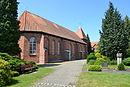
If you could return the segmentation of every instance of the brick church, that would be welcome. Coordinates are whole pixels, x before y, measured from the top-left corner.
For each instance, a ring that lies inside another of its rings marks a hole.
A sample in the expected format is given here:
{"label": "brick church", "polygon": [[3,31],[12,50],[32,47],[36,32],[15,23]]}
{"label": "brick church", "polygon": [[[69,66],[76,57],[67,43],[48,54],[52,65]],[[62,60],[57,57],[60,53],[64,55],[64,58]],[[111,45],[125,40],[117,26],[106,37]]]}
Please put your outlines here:
{"label": "brick church", "polygon": [[86,58],[87,54],[87,38],[84,33],[81,27],[77,31],[77,32],[70,31],[70,30],[57,24],[40,17],[27,11],[24,11],[20,17],[19,19],[20,23],[20,27],[21,35],[19,42],[19,45],[21,49],[21,58],[25,60],[26,61],[33,61],[37,63],[46,63],[55,60],[70,60],[81,59]]}

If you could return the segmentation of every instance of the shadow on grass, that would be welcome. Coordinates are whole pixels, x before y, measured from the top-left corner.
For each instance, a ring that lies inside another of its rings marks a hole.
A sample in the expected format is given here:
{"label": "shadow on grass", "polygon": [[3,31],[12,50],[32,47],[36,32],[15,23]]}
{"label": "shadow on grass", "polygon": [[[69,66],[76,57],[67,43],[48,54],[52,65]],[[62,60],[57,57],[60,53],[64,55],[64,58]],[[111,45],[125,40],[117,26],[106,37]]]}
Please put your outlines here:
{"label": "shadow on grass", "polygon": [[11,82],[4,86],[2,87],[11,86],[15,84],[19,83],[19,81],[14,79],[12,79]]}

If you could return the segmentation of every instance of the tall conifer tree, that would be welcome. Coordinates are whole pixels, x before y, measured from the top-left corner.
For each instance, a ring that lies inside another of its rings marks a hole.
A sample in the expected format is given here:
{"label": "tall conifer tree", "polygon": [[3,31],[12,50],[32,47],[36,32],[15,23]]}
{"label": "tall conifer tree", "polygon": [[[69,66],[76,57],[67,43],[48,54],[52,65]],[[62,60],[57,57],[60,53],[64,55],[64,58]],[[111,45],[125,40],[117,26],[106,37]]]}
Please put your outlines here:
{"label": "tall conifer tree", "polygon": [[17,16],[18,3],[17,0],[0,0],[0,52],[4,52],[8,53],[12,55],[16,55],[20,53],[20,49],[18,43],[18,42],[20,35],[19,27],[19,23],[17,19],[18,14]]}
{"label": "tall conifer tree", "polygon": [[121,16],[120,14],[117,10],[117,8],[116,10],[111,2],[109,4],[109,8],[106,12],[105,14],[105,18],[102,21],[102,31],[100,31],[101,36],[100,39],[100,48],[101,46],[100,52],[104,55],[112,58],[116,58],[116,54],[119,52],[124,54],[122,55],[125,56],[126,50],[128,46],[128,39],[126,37],[128,36],[123,32],[125,32],[124,25],[124,23],[122,19],[121,20]]}
{"label": "tall conifer tree", "polygon": [[129,41],[129,50],[130,48],[130,20],[128,16],[126,16],[124,20],[124,25],[125,33],[126,33],[128,37],[127,37]]}
{"label": "tall conifer tree", "polygon": [[88,41],[87,39],[88,49],[88,53],[89,55],[92,51],[92,49],[90,39],[88,34],[87,33],[87,37]]}

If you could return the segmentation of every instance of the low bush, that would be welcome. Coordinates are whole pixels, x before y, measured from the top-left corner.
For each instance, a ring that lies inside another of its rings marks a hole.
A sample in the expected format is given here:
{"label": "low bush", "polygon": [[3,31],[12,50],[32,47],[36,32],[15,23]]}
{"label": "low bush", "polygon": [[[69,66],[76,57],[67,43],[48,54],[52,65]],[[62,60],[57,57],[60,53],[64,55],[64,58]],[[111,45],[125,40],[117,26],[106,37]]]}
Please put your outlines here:
{"label": "low bush", "polygon": [[2,59],[0,59],[0,87],[1,87],[6,84],[10,82],[12,78],[12,74],[10,68],[10,64],[6,61]]}
{"label": "low bush", "polygon": [[106,61],[103,61],[109,64],[110,64],[110,58],[106,56],[102,56],[102,58]]}
{"label": "low bush", "polygon": [[101,71],[102,69],[101,65],[89,65],[88,70],[89,71]]}
{"label": "low bush", "polygon": [[90,65],[94,65],[96,61],[95,60],[91,60],[87,63]]}
{"label": "low bush", "polygon": [[13,59],[13,57],[6,53],[0,53],[1,58],[6,61],[8,61],[12,59]]}
{"label": "low bush", "polygon": [[26,64],[30,64],[34,66],[32,67],[38,67],[36,63],[32,61],[28,61],[27,63],[26,61]]}
{"label": "low bush", "polygon": [[113,60],[111,61],[110,62],[111,65],[116,65],[117,63],[117,61],[115,60]]}
{"label": "low bush", "polygon": [[20,74],[20,73],[16,71],[13,71],[11,72],[13,77],[21,75]]}
{"label": "low bush", "polygon": [[100,65],[104,62],[106,61],[102,58],[97,58],[97,61],[96,59],[95,65]]}
{"label": "low bush", "polygon": [[11,67],[9,68],[13,71],[20,71],[20,67],[21,65],[25,65],[26,62],[21,59],[20,59],[16,56],[10,56],[9,54],[5,53],[0,53],[1,59],[5,60],[5,61],[9,62]]}
{"label": "low bush", "polygon": [[128,66],[130,66],[130,57],[126,58],[123,60],[123,62],[124,64]]}
{"label": "low bush", "polygon": [[91,60],[96,60],[96,57],[94,53],[90,53],[87,58],[87,63]]}
{"label": "low bush", "polygon": [[123,63],[122,63],[118,65],[118,70],[125,70],[125,67]]}
{"label": "low bush", "polygon": [[96,58],[101,58],[102,57],[101,53],[97,53],[95,54]]}

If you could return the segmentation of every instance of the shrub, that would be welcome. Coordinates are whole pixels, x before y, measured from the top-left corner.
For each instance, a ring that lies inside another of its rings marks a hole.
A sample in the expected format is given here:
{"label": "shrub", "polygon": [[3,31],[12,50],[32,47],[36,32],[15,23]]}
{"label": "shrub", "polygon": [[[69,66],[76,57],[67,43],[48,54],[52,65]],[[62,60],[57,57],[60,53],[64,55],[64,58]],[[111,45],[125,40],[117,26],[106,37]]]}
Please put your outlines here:
{"label": "shrub", "polygon": [[90,60],[88,64],[90,65],[94,65],[95,64],[95,60]]}
{"label": "shrub", "polygon": [[6,61],[2,59],[0,59],[0,87],[10,82],[12,78],[12,76],[9,63]]}
{"label": "shrub", "polygon": [[10,72],[12,73],[12,76],[16,77],[14,76],[19,76],[20,75],[19,72],[15,71]]}
{"label": "shrub", "polygon": [[129,57],[130,57],[130,49],[127,49],[126,52],[126,56]]}
{"label": "shrub", "polygon": [[106,61],[102,58],[97,58],[97,61],[96,59],[95,65],[100,65],[104,62]]}
{"label": "shrub", "polygon": [[27,63],[26,61],[26,64],[30,64],[34,66],[33,67],[39,68],[38,67],[36,63],[32,61],[28,61]]}
{"label": "shrub", "polygon": [[101,58],[102,57],[100,53],[97,53],[95,54],[96,58]]}
{"label": "shrub", "polygon": [[25,65],[26,62],[20,59],[12,59],[7,62],[9,62],[11,66],[11,70],[14,71],[20,71],[20,67],[21,65]]}
{"label": "shrub", "polygon": [[13,59],[13,57],[6,53],[0,53],[1,58],[6,61],[8,61],[12,59]]}
{"label": "shrub", "polygon": [[123,60],[123,62],[124,64],[128,66],[130,66],[130,57],[126,58]]}
{"label": "shrub", "polygon": [[96,60],[96,57],[94,53],[90,53],[87,58],[87,63],[91,60]]}
{"label": "shrub", "polygon": [[113,60],[111,61],[110,62],[111,65],[116,65],[117,63],[117,61],[115,60]]}
{"label": "shrub", "polygon": [[9,68],[13,71],[20,71],[20,67],[21,65],[25,65],[25,61],[24,61],[20,59],[16,56],[10,56],[9,54],[5,53],[0,53],[1,59],[5,60],[5,61],[9,62],[11,67]]}
{"label": "shrub", "polygon": [[102,56],[102,58],[106,61],[103,61],[107,63],[110,64],[110,58],[109,58],[106,56]]}
{"label": "shrub", "polygon": [[101,71],[102,69],[101,65],[89,65],[88,70],[89,71]]}
{"label": "shrub", "polygon": [[125,70],[125,67],[123,63],[122,63],[118,65],[118,70]]}

